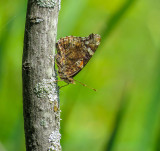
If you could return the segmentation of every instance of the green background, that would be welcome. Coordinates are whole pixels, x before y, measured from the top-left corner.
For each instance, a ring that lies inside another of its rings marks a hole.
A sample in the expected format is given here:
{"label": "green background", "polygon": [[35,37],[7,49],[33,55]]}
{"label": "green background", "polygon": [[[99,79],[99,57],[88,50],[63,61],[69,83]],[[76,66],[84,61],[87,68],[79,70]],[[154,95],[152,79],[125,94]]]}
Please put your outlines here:
{"label": "green background", "polygon": [[[90,89],[79,84],[66,86],[60,90],[61,118],[61,130],[62,136],[61,143],[64,151],[160,151],[160,0],[78,0],[62,0],[62,6],[59,14],[58,33],[58,38],[71,35],[87,37],[90,33],[96,33],[101,35],[102,39],[100,46],[93,57],[86,66],[75,78],[91,87],[96,88],[97,93]],[[23,123],[22,98],[22,81],[21,74],[23,43],[27,1],[17,0],[8,0],[4,1],[0,1],[0,151],[25,151]]]}

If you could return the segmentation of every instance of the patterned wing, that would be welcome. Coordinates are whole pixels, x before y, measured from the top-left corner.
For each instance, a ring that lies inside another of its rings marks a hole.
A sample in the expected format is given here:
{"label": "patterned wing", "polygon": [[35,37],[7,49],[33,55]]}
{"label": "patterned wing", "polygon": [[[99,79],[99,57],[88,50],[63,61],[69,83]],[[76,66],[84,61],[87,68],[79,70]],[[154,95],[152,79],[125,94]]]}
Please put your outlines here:
{"label": "patterned wing", "polygon": [[[57,48],[57,53],[56,58],[59,69],[59,72],[61,72],[61,76],[63,72],[63,76],[66,77],[73,77],[81,71],[82,69],[88,62],[95,52],[97,48],[100,43],[100,36],[97,34],[91,34],[87,37],[77,37],[71,36],[62,38],[58,41],[56,46]],[[60,77],[63,78],[62,76]]]}

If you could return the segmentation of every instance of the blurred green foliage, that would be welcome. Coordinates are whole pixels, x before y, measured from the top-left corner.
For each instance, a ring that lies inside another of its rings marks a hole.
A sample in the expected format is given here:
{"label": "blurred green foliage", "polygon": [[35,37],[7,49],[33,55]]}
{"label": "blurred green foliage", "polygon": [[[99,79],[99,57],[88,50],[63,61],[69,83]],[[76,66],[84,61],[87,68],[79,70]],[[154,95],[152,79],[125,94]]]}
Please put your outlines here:
{"label": "blurred green foliage", "polygon": [[[68,35],[81,36],[87,36],[91,33],[99,33],[102,37],[102,42],[96,53],[87,65],[75,78],[83,83],[98,90],[97,93],[79,84],[66,86],[60,90],[61,116],[61,128],[62,138],[61,143],[64,151],[160,151],[160,0],[115,0],[111,1],[107,0],[62,0],[62,6],[59,14],[58,35],[57,39]],[[15,0],[14,2],[10,0],[0,1],[0,151],[24,151],[25,149],[23,124],[21,68],[25,20],[27,1]]]}

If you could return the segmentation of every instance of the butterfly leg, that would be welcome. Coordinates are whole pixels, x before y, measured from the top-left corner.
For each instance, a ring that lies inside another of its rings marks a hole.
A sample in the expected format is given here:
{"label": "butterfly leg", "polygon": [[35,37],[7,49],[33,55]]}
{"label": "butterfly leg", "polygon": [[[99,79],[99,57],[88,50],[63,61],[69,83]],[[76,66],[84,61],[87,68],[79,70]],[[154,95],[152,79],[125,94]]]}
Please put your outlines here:
{"label": "butterfly leg", "polygon": [[59,89],[60,89],[70,84],[68,82],[67,84],[59,87]]}

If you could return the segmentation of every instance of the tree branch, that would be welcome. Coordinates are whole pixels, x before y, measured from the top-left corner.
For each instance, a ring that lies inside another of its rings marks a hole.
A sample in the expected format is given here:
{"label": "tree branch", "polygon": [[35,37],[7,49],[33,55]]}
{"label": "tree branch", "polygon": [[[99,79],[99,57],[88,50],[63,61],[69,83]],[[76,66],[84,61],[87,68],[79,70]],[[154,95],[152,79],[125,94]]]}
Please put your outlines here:
{"label": "tree branch", "polygon": [[60,7],[60,0],[28,0],[28,5],[26,19],[26,23],[24,41],[23,59],[22,66],[23,88],[23,102],[24,118],[24,122],[26,145],[26,151],[45,151],[50,150],[59,151],[61,150],[60,141],[61,136],[59,132],[60,126],[60,112],[59,103],[58,88],[56,82],[56,72],[54,66],[54,61],[56,37],[57,33],[58,14]]}

